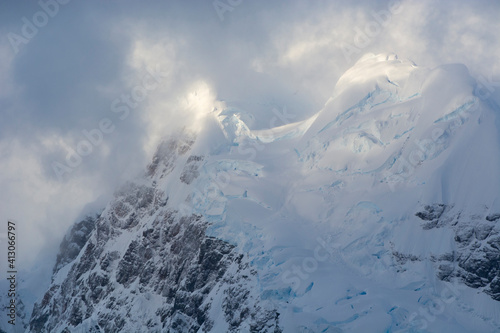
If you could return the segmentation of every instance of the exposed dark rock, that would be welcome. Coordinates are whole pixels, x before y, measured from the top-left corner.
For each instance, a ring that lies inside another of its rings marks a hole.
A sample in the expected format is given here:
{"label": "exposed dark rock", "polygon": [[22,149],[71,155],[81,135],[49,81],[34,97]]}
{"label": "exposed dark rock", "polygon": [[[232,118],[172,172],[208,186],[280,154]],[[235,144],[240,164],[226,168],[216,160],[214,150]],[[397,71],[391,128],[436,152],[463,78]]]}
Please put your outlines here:
{"label": "exposed dark rock", "polygon": [[116,281],[121,284],[128,286],[137,276],[137,271],[138,273],[144,264],[143,260],[144,248],[140,246],[137,241],[132,241],[129,246],[118,266],[118,270],[116,274]]}
{"label": "exposed dark rock", "polygon": [[150,213],[164,204],[159,198],[163,196],[163,192],[151,187],[143,185],[138,185],[132,182],[128,182],[115,193],[116,200],[111,204],[111,210],[107,214],[112,226],[122,229],[130,229],[136,226],[142,217]]}
{"label": "exposed dark rock", "polygon": [[[166,141],[160,145],[148,170],[151,182],[128,182],[115,193],[115,198],[97,219],[83,221],[73,227],[61,246],[61,253],[56,266],[56,271],[69,262],[75,262],[49,289],[40,303],[35,304],[29,326],[30,332],[88,331],[93,332],[136,332],[140,331],[159,332],[209,332],[215,323],[209,315],[220,312],[227,321],[230,332],[239,332],[243,323],[254,332],[280,332],[278,314],[272,306],[263,308],[261,299],[250,293],[258,282],[255,271],[251,270],[247,257],[235,250],[235,246],[206,234],[209,223],[200,215],[183,215],[168,206],[168,198],[153,179],[162,178],[172,170],[178,157],[187,153],[194,141],[188,135],[184,137]],[[192,155],[188,158],[181,175],[181,182],[188,184],[199,176],[198,169],[204,157]]]}
{"label": "exposed dark rock", "polygon": [[409,254],[405,254],[395,251],[392,253],[395,259],[398,264],[403,265],[407,262],[410,261],[416,261],[421,260],[420,258],[414,255]]}
{"label": "exposed dark rock", "polygon": [[446,207],[444,204],[434,204],[432,205],[427,205],[424,207],[424,211],[418,212],[415,215],[421,219],[425,221],[431,221],[439,219],[443,213]]}
{"label": "exposed dark rock", "polygon": [[74,224],[61,243],[59,253],[56,260],[56,263],[53,269],[53,272],[56,273],[63,267],[72,261],[77,257],[81,250],[85,245],[92,231],[94,230],[96,221],[98,217],[88,216],[81,221]]}
{"label": "exposed dark rock", "polygon": [[180,180],[184,183],[189,184],[200,175],[198,170],[203,160],[203,156],[197,156],[193,155],[188,158],[188,159],[180,176]]}
{"label": "exposed dark rock", "polygon": [[[163,298],[163,306],[154,313],[142,324],[151,327],[168,327],[171,332],[195,332],[199,330],[208,331],[213,324],[208,316],[208,311],[212,304],[206,299],[215,288],[225,288],[218,291],[224,294],[222,308],[229,323],[231,332],[237,332],[240,325],[245,321],[253,322],[252,331],[280,332],[275,310],[264,310],[255,306],[260,300],[249,300],[249,285],[253,284],[249,265],[243,261],[243,256],[235,252],[234,246],[215,238],[206,236],[205,232],[207,225],[199,215],[176,217],[176,212],[166,211],[155,219],[156,228],[144,228],[137,238],[131,240],[121,259],[117,251],[107,251],[89,240],[79,261],[70,270],[68,276],[61,286],[54,286],[46,295],[42,303],[35,307],[30,324],[31,332],[50,331],[57,327],[62,319],[67,320],[68,328],[76,327],[92,316],[93,308],[108,309],[99,313],[97,324],[92,326],[95,331],[113,332],[122,330],[128,324],[122,314],[132,310],[133,302],[125,295],[154,294]],[[127,292],[116,293],[116,283],[122,285]],[[225,276],[230,265],[235,267],[229,280]]]}
{"label": "exposed dark rock", "polygon": [[496,236],[498,237],[493,237],[487,241],[487,244],[493,248],[499,251],[500,251],[500,236]]}
{"label": "exposed dark rock", "polygon": [[[435,226],[447,226],[453,229],[455,234],[454,239],[456,243],[457,249],[456,253],[446,254],[434,260],[438,264],[437,275],[440,279],[449,281],[456,276],[471,288],[480,288],[486,293],[496,300],[500,300],[500,289],[499,285],[500,267],[500,239],[498,227],[496,225],[489,223],[497,219],[496,215],[490,215],[486,217],[486,223],[480,215],[475,215],[465,218],[458,214],[455,216],[447,216],[446,206],[442,204],[434,204],[425,207],[425,211],[415,214],[421,219],[428,222],[423,225],[423,229],[429,229],[432,223]],[[401,256],[395,256],[396,260]]]}
{"label": "exposed dark rock", "polygon": [[489,215],[486,217],[486,220],[492,222],[496,221],[500,219],[500,213],[497,213]]}
{"label": "exposed dark rock", "polygon": [[479,224],[481,225],[477,225],[474,229],[475,238],[479,240],[483,240],[489,237],[492,233],[493,227],[492,225],[484,224]]}
{"label": "exposed dark rock", "polygon": [[439,269],[437,275],[441,280],[448,281],[450,280],[450,277],[452,277],[455,270],[452,264],[441,264],[440,266],[439,264]]}
{"label": "exposed dark rock", "polygon": [[467,227],[463,228],[459,228],[456,230],[455,241],[458,243],[462,243],[462,245],[465,245],[470,243],[474,236],[474,229],[471,227]]}
{"label": "exposed dark rock", "polygon": [[36,332],[44,332],[44,329],[45,325],[49,318],[49,313],[43,313],[30,321],[30,330]]}
{"label": "exposed dark rock", "polygon": [[496,276],[491,282],[489,291],[486,291],[492,298],[498,301],[500,301],[500,276]]}
{"label": "exposed dark rock", "polygon": [[153,176],[159,174],[163,176],[169,173],[174,169],[177,156],[182,155],[189,151],[195,139],[194,135],[185,133],[184,134],[162,142],[158,147],[150,165],[147,168],[147,176]]}

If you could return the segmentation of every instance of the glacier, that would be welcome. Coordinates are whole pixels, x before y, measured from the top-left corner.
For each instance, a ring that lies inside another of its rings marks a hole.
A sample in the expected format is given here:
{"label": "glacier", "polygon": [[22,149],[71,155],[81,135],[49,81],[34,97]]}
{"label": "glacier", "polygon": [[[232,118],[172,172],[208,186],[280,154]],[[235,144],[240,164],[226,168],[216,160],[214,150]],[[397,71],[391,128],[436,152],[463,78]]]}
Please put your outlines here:
{"label": "glacier", "polygon": [[240,110],[222,103],[205,117],[199,131],[185,129],[164,139],[143,175],[123,185],[103,210],[77,224],[63,242],[48,291],[36,302],[26,331],[31,332],[296,332],[490,332],[500,331],[500,149],[498,105],[475,94],[476,82],[463,64],[448,64],[430,70],[391,54],[366,54],[338,80],[331,97],[317,114],[273,128],[254,128],[246,123],[253,118],[251,110]]}

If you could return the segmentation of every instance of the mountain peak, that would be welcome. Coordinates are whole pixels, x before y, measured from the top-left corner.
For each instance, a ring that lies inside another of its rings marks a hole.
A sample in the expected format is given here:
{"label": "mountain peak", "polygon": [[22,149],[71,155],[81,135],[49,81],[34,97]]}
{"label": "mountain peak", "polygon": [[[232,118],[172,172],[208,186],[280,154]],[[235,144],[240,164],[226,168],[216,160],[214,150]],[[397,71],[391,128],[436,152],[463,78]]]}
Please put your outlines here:
{"label": "mountain peak", "polygon": [[[442,301],[436,296],[453,291],[453,301],[444,306],[442,315],[427,323],[430,331],[440,331],[444,325],[452,331],[476,331],[475,318],[484,318],[486,323],[479,329],[485,332],[500,329],[500,323],[495,322],[500,309],[499,266],[500,203],[498,198],[500,159],[496,112],[474,94],[474,83],[464,65],[444,65],[430,70],[391,54],[377,55],[365,55],[340,78],[329,101],[312,118],[253,131],[244,121],[253,121],[249,112],[224,108],[208,114],[203,127],[195,136],[185,131],[161,142],[144,177],[124,184],[93,225],[85,226],[85,242],[57,263],[58,275],[41,301],[35,307],[30,324],[31,332],[85,330],[91,332],[119,331],[227,332],[336,331],[410,331],[416,329],[414,319],[425,305]],[[469,309],[470,302],[480,302],[485,307]]]}

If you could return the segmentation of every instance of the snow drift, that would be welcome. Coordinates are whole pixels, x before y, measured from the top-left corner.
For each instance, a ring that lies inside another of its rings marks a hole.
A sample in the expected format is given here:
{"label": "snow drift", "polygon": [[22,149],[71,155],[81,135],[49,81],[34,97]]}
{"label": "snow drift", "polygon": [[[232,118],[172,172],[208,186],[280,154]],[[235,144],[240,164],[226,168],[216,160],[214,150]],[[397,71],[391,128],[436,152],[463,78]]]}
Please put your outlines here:
{"label": "snow drift", "polygon": [[251,130],[245,122],[245,112],[223,105],[208,116],[198,134],[185,131],[163,141],[143,176],[123,186],[102,213],[92,220],[92,230],[72,248],[72,256],[59,256],[50,288],[34,307],[28,330],[32,332],[63,332],[83,330],[90,332],[135,331],[166,332],[344,332],[411,332],[488,332],[500,330],[500,149],[498,107],[475,94],[476,84],[464,65],[454,64],[427,70],[393,55],[365,55],[341,77],[325,107],[309,119],[267,129]]}

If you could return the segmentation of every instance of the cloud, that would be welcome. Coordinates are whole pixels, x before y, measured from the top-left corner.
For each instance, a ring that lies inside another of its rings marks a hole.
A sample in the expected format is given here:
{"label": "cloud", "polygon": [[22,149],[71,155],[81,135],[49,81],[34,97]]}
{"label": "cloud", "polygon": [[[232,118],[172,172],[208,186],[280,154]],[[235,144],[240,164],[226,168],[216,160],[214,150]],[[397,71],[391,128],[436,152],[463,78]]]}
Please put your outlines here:
{"label": "cloud", "polygon": [[[2,3],[0,11],[0,114],[0,154],[1,220],[16,219],[23,227],[26,265],[30,253],[57,242],[86,204],[111,193],[118,184],[141,173],[160,139],[181,126],[196,126],[198,119],[221,101],[230,107],[242,109],[254,115],[251,127],[256,129],[269,127],[274,110],[284,108],[298,120],[305,119],[320,109],[330,96],[339,77],[365,53],[393,52],[427,67],[453,62],[463,62],[476,77],[498,77],[500,69],[497,59],[500,49],[499,23],[496,16],[500,7],[496,1],[401,1],[399,10],[391,12],[392,1],[291,1],[276,3],[245,0],[219,15],[211,1],[150,1],[147,6],[134,1],[112,2],[72,1],[59,7],[58,13],[15,53],[7,37],[9,33],[22,34],[23,16],[30,20],[41,8],[38,3]],[[67,166],[68,160],[79,149],[93,150],[60,178],[54,170],[54,162]],[[94,133],[97,144],[84,147],[89,138],[85,133]],[[155,71],[162,73],[157,86],[149,77]],[[355,51],[346,57],[346,44],[355,47]],[[114,129],[108,132],[102,131],[103,122]]]}

